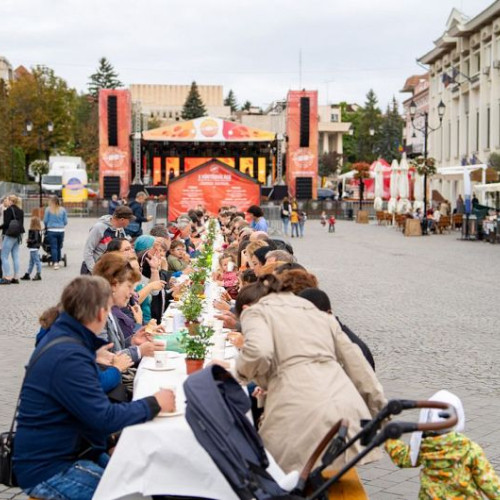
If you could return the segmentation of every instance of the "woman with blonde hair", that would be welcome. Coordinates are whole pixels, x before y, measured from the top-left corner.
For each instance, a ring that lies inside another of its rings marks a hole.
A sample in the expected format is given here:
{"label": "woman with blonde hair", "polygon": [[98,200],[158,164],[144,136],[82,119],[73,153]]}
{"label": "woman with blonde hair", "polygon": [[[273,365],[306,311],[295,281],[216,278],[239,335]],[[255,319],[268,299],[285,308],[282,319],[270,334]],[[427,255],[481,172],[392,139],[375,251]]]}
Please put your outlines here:
{"label": "woman with blonde hair", "polygon": [[[2,231],[3,237],[1,254],[3,277],[0,281],[0,285],[15,284],[19,284],[19,246],[21,242],[22,235],[25,231],[23,223],[24,219],[24,213],[21,208],[21,199],[12,193],[4,201],[3,223],[0,227]],[[14,268],[13,273],[11,271],[9,260],[11,254]]]}
{"label": "woman with blonde hair", "polygon": [[51,252],[51,260],[53,264],[53,269],[59,269],[59,263],[61,260],[61,254],[64,238],[65,227],[67,224],[67,214],[65,209],[61,206],[59,198],[55,195],[50,197],[48,208],[45,212],[44,219],[44,224],[47,231],[47,236]]}

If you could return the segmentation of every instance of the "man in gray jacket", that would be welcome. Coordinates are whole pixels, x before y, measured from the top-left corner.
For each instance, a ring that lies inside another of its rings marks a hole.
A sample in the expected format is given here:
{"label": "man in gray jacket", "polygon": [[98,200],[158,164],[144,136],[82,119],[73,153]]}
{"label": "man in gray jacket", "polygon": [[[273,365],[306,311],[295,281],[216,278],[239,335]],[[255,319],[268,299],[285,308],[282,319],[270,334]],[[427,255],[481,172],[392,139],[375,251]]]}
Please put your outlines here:
{"label": "man in gray jacket", "polygon": [[81,267],[81,274],[91,274],[95,263],[106,250],[108,244],[112,239],[119,238],[128,238],[124,230],[134,218],[132,210],[127,206],[118,206],[113,215],[108,215],[101,217],[95,225],[91,229],[84,248],[84,260]]}

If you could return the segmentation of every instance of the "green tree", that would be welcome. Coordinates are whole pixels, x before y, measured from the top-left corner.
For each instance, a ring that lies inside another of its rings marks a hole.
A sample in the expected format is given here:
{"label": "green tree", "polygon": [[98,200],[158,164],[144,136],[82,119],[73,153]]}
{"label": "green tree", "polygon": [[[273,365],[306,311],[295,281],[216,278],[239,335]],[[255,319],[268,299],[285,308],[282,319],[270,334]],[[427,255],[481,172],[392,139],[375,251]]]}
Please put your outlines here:
{"label": "green tree", "polygon": [[350,165],[358,161],[359,160],[358,153],[357,143],[359,131],[359,125],[362,114],[362,109],[352,110],[346,102],[340,102],[342,121],[347,123],[351,123],[351,128],[352,134],[347,134],[343,135],[343,151],[344,159],[343,170],[347,171],[350,170]]}
{"label": "green tree", "polygon": [[227,96],[224,101],[224,105],[230,107],[231,113],[235,113],[237,111],[238,107],[237,101],[234,93],[232,89],[230,89]]}
{"label": "green tree", "polygon": [[318,168],[319,175],[323,177],[327,177],[336,173],[341,164],[342,157],[343,156],[334,151],[324,153],[319,157]]}
{"label": "green tree", "polygon": [[159,117],[155,116],[151,116],[148,120],[147,125],[147,129],[149,130],[161,127],[162,123],[161,119]]}
{"label": "green tree", "polygon": [[241,108],[242,111],[249,111],[252,106],[251,102],[247,100],[248,101],[245,101]]}
{"label": "green tree", "polygon": [[378,142],[376,147],[378,154],[390,163],[391,163],[393,159],[399,158],[401,154],[399,150],[402,140],[402,134],[404,125],[404,121],[399,113],[398,104],[394,96],[391,105],[387,106],[386,114],[382,118],[382,122],[380,128],[380,133],[378,138]]}
{"label": "green tree", "polygon": [[489,155],[488,160],[488,166],[494,169],[498,172],[500,172],[500,154],[495,152],[494,152]]}
{"label": "green tree", "polygon": [[10,117],[8,95],[8,88],[4,80],[0,78],[0,123],[3,123],[0,127],[0,180],[10,180],[11,175],[9,175],[10,171],[8,165],[10,164],[12,151],[11,152],[10,129],[11,122]]}
{"label": "green tree", "polygon": [[[37,158],[46,159],[54,150],[64,154],[71,150],[74,143],[75,117],[75,109],[77,98],[76,90],[69,88],[64,80],[56,75],[52,69],[42,66],[35,66],[30,73],[26,73],[11,83],[9,94],[9,112],[11,117],[12,145],[22,148],[26,156],[26,163]],[[26,125],[29,120],[32,124],[32,131],[28,133]],[[48,127],[51,122],[53,127],[51,132]]]}
{"label": "green tree", "polygon": [[89,93],[93,98],[98,99],[98,94],[100,89],[115,89],[123,86],[123,83],[118,78],[118,74],[108,60],[104,57],[99,59],[99,66],[96,72],[91,75],[88,85]]}
{"label": "green tree", "polygon": [[[371,163],[378,157],[379,152],[377,146],[380,140],[380,126],[382,121],[381,112],[377,105],[378,100],[373,90],[371,88],[367,93],[365,105],[362,110],[358,125],[357,136],[357,154],[358,160],[365,161]],[[373,129],[374,134],[370,136],[370,129]]]}
{"label": "green tree", "polygon": [[201,117],[207,115],[207,111],[199,93],[196,82],[193,81],[190,90],[183,107],[181,115],[182,119],[186,120],[190,120]]}

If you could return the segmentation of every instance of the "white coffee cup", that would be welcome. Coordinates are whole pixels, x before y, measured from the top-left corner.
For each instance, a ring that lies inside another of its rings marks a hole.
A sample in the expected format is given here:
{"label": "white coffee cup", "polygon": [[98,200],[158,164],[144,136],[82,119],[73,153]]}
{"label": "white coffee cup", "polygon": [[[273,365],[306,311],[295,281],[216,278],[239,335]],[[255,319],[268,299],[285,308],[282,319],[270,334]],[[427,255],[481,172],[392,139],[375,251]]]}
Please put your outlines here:
{"label": "white coffee cup", "polygon": [[173,332],[174,326],[174,321],[173,317],[164,317],[162,325],[163,325],[166,331],[166,332],[171,333]]}
{"label": "white coffee cup", "polygon": [[228,272],[230,272],[234,271],[235,266],[234,262],[231,261],[227,263],[227,268]]}
{"label": "white coffee cup", "polygon": [[166,351],[155,351],[154,354],[155,363],[155,367],[159,369],[168,367],[167,366],[168,360],[168,352]]}
{"label": "white coffee cup", "polygon": [[216,334],[220,334],[222,331],[224,324],[223,320],[215,319],[214,318],[214,322],[213,326],[215,333]]}

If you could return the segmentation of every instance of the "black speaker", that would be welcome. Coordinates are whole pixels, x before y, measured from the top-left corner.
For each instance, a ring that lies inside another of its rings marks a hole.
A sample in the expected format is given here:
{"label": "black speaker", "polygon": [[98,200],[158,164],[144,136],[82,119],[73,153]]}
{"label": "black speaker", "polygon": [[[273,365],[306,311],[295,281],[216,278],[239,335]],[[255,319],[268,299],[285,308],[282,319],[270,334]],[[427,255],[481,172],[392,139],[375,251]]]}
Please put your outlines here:
{"label": "black speaker", "polygon": [[110,199],[113,194],[120,196],[120,176],[104,176],[103,181],[103,187],[104,191],[103,196],[104,199]]}
{"label": "black speaker", "polygon": [[117,96],[112,96],[108,96],[107,106],[108,116],[108,146],[118,146],[118,131],[117,100]]}
{"label": "black speaker", "polygon": [[295,188],[296,198],[302,200],[307,200],[312,199],[312,187],[313,177],[298,177],[295,179],[296,183]]}
{"label": "black speaker", "polygon": [[300,100],[300,147],[309,147],[310,125],[310,97],[301,97]]}

